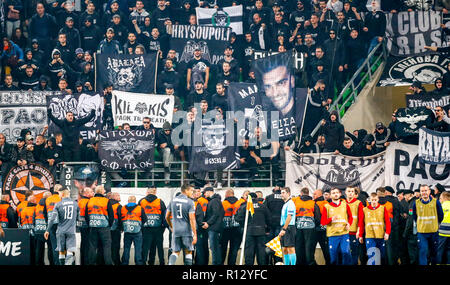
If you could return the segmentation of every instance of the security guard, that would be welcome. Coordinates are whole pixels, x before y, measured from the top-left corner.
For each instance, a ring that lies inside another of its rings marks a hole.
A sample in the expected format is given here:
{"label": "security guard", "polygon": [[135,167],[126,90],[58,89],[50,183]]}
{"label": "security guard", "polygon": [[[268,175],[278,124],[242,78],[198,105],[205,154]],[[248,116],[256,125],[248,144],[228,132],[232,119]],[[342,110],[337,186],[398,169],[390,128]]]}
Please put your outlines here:
{"label": "security guard", "polygon": [[404,197],[408,204],[408,214],[405,225],[405,229],[403,233],[403,237],[407,243],[407,247],[409,263],[408,264],[414,265],[418,265],[418,253],[417,246],[418,248],[417,239],[417,233],[416,224],[413,217],[412,212],[412,206],[417,199],[413,191],[409,190],[404,190]]}
{"label": "security guard", "polygon": [[131,244],[134,243],[135,253],[135,265],[143,265],[142,256],[142,225],[147,222],[147,217],[143,208],[136,204],[136,197],[131,195],[128,199],[128,204],[120,208],[119,218],[120,228],[122,228],[124,232],[124,249],[122,259],[122,265],[128,265],[129,261],[130,254]]}
{"label": "security guard", "polygon": [[320,224],[320,208],[315,202],[309,194],[309,189],[305,187],[300,190],[300,196],[291,198],[296,207],[296,235],[295,250],[297,257],[297,264],[302,265],[316,265],[315,258],[314,259],[316,242],[315,233],[315,228],[317,224]]}
{"label": "security guard", "polygon": [[80,233],[81,238],[80,247],[80,265],[88,265],[89,236],[89,227],[86,221],[86,206],[90,198],[94,196],[94,191],[90,188],[87,187],[82,190],[80,197],[78,201],[78,205],[80,213],[79,214],[78,226]]}
{"label": "security guard", "polygon": [[[38,203],[35,208],[34,219],[34,230],[36,242],[36,265],[44,265],[44,261],[45,243],[50,250],[51,247],[50,240],[44,238],[44,234],[47,228],[48,220],[48,216],[44,213],[45,203],[46,199],[52,195],[50,191],[45,191],[41,199]],[[50,265],[53,265],[53,254],[49,249],[47,252]]]}
{"label": "security guard", "polygon": [[147,222],[143,226],[142,233],[143,231],[143,243],[142,247],[143,263],[147,265],[147,259],[149,265],[155,265],[156,250],[158,250],[158,257],[160,266],[165,264],[163,245],[163,236],[166,225],[165,219],[166,209],[165,203],[155,195],[157,190],[155,186],[150,186],[147,191],[147,196],[140,200],[138,204],[143,208],[147,218]]}
{"label": "security guard", "polygon": [[227,254],[228,244],[230,249],[229,249],[227,265],[235,265],[238,251],[242,240],[242,235],[240,231],[239,224],[235,219],[236,214],[238,209],[236,206],[241,204],[237,204],[238,200],[234,195],[234,191],[232,189],[228,189],[225,194],[225,198],[222,203],[225,213],[223,220],[224,228],[222,234],[220,243],[222,250],[222,260],[221,264],[223,265]]}
{"label": "security guard", "polygon": [[95,194],[86,205],[86,221],[90,228],[89,239],[89,251],[88,264],[93,265],[95,264],[97,257],[98,244],[101,243],[103,251],[103,258],[105,265],[111,265],[113,264],[111,252],[111,228],[114,218],[114,212],[112,206],[111,200],[105,197],[105,190],[103,186],[100,185],[95,187]]}
{"label": "security guard", "polygon": [[22,209],[18,218],[19,224],[19,228],[22,229],[29,230],[30,238],[30,256],[31,264],[35,265],[35,249],[34,226],[34,216],[36,204],[36,199],[34,195],[28,196],[27,203],[28,201],[27,206]]}
{"label": "security guard", "polygon": [[0,207],[0,224],[3,229],[12,228],[17,228],[17,224],[16,213],[9,203],[11,197],[7,194],[1,196]]}
{"label": "security guard", "polygon": [[194,203],[195,209],[195,213],[197,229],[196,228],[197,234],[197,242],[195,246],[195,265],[208,265],[209,261],[208,235],[208,231],[204,229],[200,226],[204,223],[208,202],[209,202],[202,194]]}
{"label": "security guard", "polygon": [[111,227],[111,252],[112,260],[114,265],[120,265],[121,263],[120,258],[121,236],[121,230],[119,226],[119,216],[121,209],[120,198],[120,194],[119,194],[115,192],[110,194],[110,199],[112,206],[114,214],[114,218],[113,223]]}
{"label": "security guard", "polygon": [[[48,220],[50,219],[54,208],[56,204],[57,203],[61,201],[60,192],[62,189],[62,185],[58,184],[57,183],[54,187],[53,191],[53,195],[45,199],[45,201],[44,214],[47,216]],[[49,232],[50,240],[51,247],[53,255],[53,260],[55,265],[59,265],[59,254],[57,250],[56,252],[57,244],[56,234],[57,224],[57,220],[54,225],[52,227]]]}

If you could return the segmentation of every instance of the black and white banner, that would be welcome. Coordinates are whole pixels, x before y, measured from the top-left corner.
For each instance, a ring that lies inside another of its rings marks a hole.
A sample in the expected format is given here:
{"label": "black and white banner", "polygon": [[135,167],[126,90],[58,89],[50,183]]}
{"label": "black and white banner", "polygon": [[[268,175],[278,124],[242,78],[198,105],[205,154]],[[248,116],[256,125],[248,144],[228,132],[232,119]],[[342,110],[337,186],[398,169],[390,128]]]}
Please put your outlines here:
{"label": "black and white banner", "polygon": [[[102,95],[93,93],[83,93],[74,95],[70,94],[63,94],[59,93],[47,94],[47,108],[50,108],[53,116],[60,120],[64,119],[67,112],[72,112],[75,119],[81,119],[90,115],[91,111],[95,109],[95,117],[81,128],[80,134],[82,135],[84,139],[91,141],[95,139],[97,134],[97,130],[101,130],[103,125],[103,121],[104,99]],[[53,121],[49,120],[48,125],[49,126],[48,130],[49,134],[54,134],[60,132],[60,129]]]}
{"label": "black and white banner", "polygon": [[430,10],[428,11],[417,11],[393,13],[386,14],[387,18],[386,27],[387,47],[391,54],[397,56],[405,56],[422,54],[426,52],[425,46],[441,46],[441,34],[442,12]]}
{"label": "black and white banner", "polygon": [[435,131],[422,127],[419,132],[419,158],[420,162],[432,164],[450,164],[450,132],[439,132]]}
{"label": "black and white banner", "polygon": [[232,6],[215,9],[204,8],[196,7],[197,25],[205,25],[217,27],[228,27],[232,28],[232,31],[239,35],[243,34],[243,5],[235,5],[237,6]]}
{"label": "black and white banner", "polygon": [[4,266],[19,265],[30,265],[31,261],[31,254],[30,231],[23,229],[4,229],[5,237],[3,238],[0,237],[0,265]]}
{"label": "black and white banner", "polygon": [[287,140],[294,136],[296,130],[295,111],[296,107],[295,100],[295,82],[293,68],[293,59],[290,52],[284,52],[254,61],[252,66],[255,72],[255,76],[257,85],[262,94],[261,99],[262,109],[268,113],[268,121],[270,121],[270,125],[267,130],[276,129],[277,133],[270,133],[271,139],[282,141]]}
{"label": "black and white banner", "polygon": [[431,123],[434,117],[433,112],[425,107],[417,107],[413,108],[399,108],[396,113],[396,120],[394,124],[396,134],[398,138],[406,138],[411,136],[415,136],[419,134],[419,129],[423,126],[425,126]]}
{"label": "black and white banner", "polygon": [[405,57],[401,57],[389,56],[377,86],[399,86],[410,85],[415,81],[421,82],[423,84],[433,84],[437,78],[441,78],[448,72],[447,67],[449,60],[446,55],[438,54],[430,54],[426,55],[421,55]]}
{"label": "black and white banner", "polygon": [[[228,88],[228,103],[230,107],[230,111],[237,112],[242,112],[244,116],[234,115],[238,120],[238,125],[237,134],[239,138],[239,141],[246,136],[250,138],[255,138],[254,131],[257,126],[261,128],[263,132],[267,132],[267,126],[261,102],[261,96],[258,91],[258,86],[253,83],[243,83],[231,82]],[[240,118],[244,118],[244,122],[239,121]]]}
{"label": "black and white banner", "polygon": [[96,71],[97,75],[96,90],[101,92],[106,84],[112,84],[114,90],[133,92],[150,93],[155,93],[156,83],[158,56],[158,52],[152,52],[141,55],[135,55],[119,54],[115,55],[111,54],[98,54],[96,62]]}
{"label": "black and white banner", "polygon": [[[295,69],[299,71],[303,70],[305,65],[306,58],[304,54],[296,51],[297,50],[293,50],[294,66]],[[253,53],[253,60],[256,60],[270,56],[278,54],[279,52],[274,51],[256,50]]]}
{"label": "black and white banner", "polygon": [[293,152],[286,152],[286,185],[295,193],[302,188],[329,190],[333,188],[344,189],[349,186],[355,186],[368,193],[375,192],[377,188],[384,185],[384,167],[385,153],[383,152],[373,156],[363,157],[351,157],[338,154],[329,153],[305,154],[301,156]]}
{"label": "black and white banner", "polygon": [[406,105],[408,108],[421,107],[427,107],[434,108],[438,106],[445,108],[443,109],[447,109],[450,104],[450,95],[441,96],[439,95],[431,95],[427,94],[425,95],[406,95]]}
{"label": "black and white banner", "polygon": [[420,162],[417,145],[411,145],[398,142],[391,142],[386,151],[385,174],[385,184],[393,187],[396,191],[401,190],[414,190],[419,188],[420,184],[435,185],[439,183],[442,185],[450,185],[450,164],[441,164],[439,165]]}
{"label": "black and white banner", "polygon": [[199,115],[195,120],[201,120],[201,124],[195,124],[193,140],[193,145],[191,148],[191,156],[189,167],[189,171],[192,173],[205,171],[224,170],[234,169],[239,167],[239,155],[237,146],[234,141],[234,137],[227,129],[224,120],[216,121],[214,114],[210,114],[212,117],[201,119]]}
{"label": "black and white banner", "polygon": [[181,70],[185,70],[187,64],[194,56],[194,51],[196,48],[200,48],[202,52],[202,58],[213,64],[217,64],[224,56],[224,50],[229,45],[231,30],[231,28],[209,26],[187,25],[173,25],[171,31],[170,45],[176,52],[179,66]]}
{"label": "black and white banner", "polygon": [[51,94],[51,92],[31,91],[33,92],[23,91],[0,91],[0,112],[1,116],[0,133],[4,134],[8,142],[16,142],[16,140],[20,135],[22,129],[29,129],[34,136],[42,133],[43,129],[47,124],[46,97],[47,94]]}
{"label": "black and white banner", "polygon": [[174,97],[170,95],[163,95],[147,94],[133,93],[113,90],[112,95],[112,110],[114,122],[114,126],[120,126],[124,123],[128,123],[131,126],[141,126],[144,117],[150,117],[152,125],[156,128],[161,128],[166,121],[172,123],[174,101]]}
{"label": "black and white banner", "polygon": [[152,130],[117,130],[115,131],[102,131],[100,134],[100,141],[98,153],[102,168],[113,171],[122,169],[131,170],[141,170],[154,168],[154,150],[155,138]]}

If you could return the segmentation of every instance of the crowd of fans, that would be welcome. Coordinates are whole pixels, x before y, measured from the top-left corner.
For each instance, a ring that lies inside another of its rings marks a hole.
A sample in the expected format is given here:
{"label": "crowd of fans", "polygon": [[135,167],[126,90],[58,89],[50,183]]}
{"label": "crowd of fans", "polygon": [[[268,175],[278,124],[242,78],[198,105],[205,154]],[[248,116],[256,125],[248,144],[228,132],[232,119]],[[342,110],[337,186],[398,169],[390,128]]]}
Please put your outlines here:
{"label": "crowd of fans", "polygon": [[[194,103],[201,103],[201,113],[211,110],[228,111],[227,86],[231,81],[256,82],[251,66],[254,50],[267,50],[283,52],[292,49],[305,55],[304,68],[296,71],[296,86],[309,88],[311,93],[305,121],[323,124],[315,137],[310,136],[315,124],[304,124],[303,138],[290,148],[302,153],[327,151],[356,156],[370,155],[384,150],[390,141],[396,140],[393,122],[386,126],[381,122],[377,123],[374,130],[356,130],[349,132],[339,123],[338,114],[327,112],[337,93],[363,62],[371,49],[383,40],[386,27],[385,13],[404,11],[434,9],[447,13],[445,5],[437,0],[435,7],[419,6],[409,1],[328,1],[324,0],[272,1],[253,0],[241,1],[197,1],[191,0],[159,1],[25,1],[2,1],[5,18],[2,59],[2,90],[54,90],[73,94],[95,90],[94,53],[137,54],[160,51],[157,85],[157,94],[175,95],[174,111],[184,110],[195,114]],[[197,48],[185,71],[180,68],[176,52],[170,45],[170,26],[174,24],[197,25],[195,7],[222,7],[241,4],[244,8],[243,35],[232,34],[229,45],[223,52],[225,56],[215,65],[202,58],[202,51]],[[29,162],[41,162],[54,170],[57,163],[63,161],[98,161],[96,154],[98,142],[91,144],[81,141],[77,144],[77,131],[64,127],[61,134],[53,134],[54,139],[46,141],[45,132],[33,138],[28,130],[24,130],[15,147],[1,147],[3,177],[12,165]],[[164,128],[155,130],[157,147],[164,163],[166,185],[170,179],[169,163],[174,159],[189,161],[189,153],[184,147],[172,144],[170,133],[176,124],[165,124]],[[261,146],[249,146],[244,142],[240,148],[241,168],[250,170],[251,177],[258,173],[259,166],[266,163],[257,152]],[[111,97],[112,87],[107,85],[102,92],[105,97],[104,129],[109,129],[112,125]],[[437,110],[435,123],[428,127],[441,131],[448,130],[446,114]],[[446,77],[437,80],[435,94],[447,94],[450,82]],[[418,82],[411,87],[414,93],[425,92]],[[153,128],[152,124],[146,126],[147,117],[140,128]]]}

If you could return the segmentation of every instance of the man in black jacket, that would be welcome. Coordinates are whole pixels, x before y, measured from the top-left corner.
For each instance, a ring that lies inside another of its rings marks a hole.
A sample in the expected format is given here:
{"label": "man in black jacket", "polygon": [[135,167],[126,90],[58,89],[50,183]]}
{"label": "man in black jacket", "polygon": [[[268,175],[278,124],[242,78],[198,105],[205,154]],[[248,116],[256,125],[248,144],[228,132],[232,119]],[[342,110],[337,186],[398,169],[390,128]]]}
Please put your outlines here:
{"label": "man in black jacket", "polygon": [[46,147],[42,150],[40,157],[40,162],[41,160],[43,164],[56,178],[57,164],[61,162],[63,158],[63,152],[61,148],[56,143],[56,138],[52,137],[48,139]]}
{"label": "man in black jacket", "polygon": [[205,198],[209,201],[208,204],[205,215],[205,221],[202,225],[202,228],[208,230],[208,239],[211,251],[212,257],[212,265],[220,265],[222,260],[221,255],[220,245],[219,243],[221,234],[223,230],[223,226],[224,208],[223,208],[220,195],[214,192],[214,187],[206,187],[204,190],[204,194]]}
{"label": "man in black jacket", "polygon": [[[254,214],[248,216],[246,239],[245,246],[245,265],[254,265],[255,255],[256,255],[258,265],[267,265],[267,260],[265,252],[266,234],[268,228],[271,220],[270,212],[266,205],[262,203],[261,198],[257,198],[256,193],[249,193],[252,199],[254,210]],[[247,203],[242,203],[238,211],[236,219],[241,225],[244,225],[246,212],[246,207]]]}
{"label": "man in black jacket", "polygon": [[[284,202],[281,197],[281,191],[280,187],[282,187],[282,183],[277,183],[275,187],[272,191],[272,193],[265,198],[264,203],[271,213],[270,218],[269,224],[268,224],[270,232],[267,237],[266,242],[268,242],[272,239],[277,236],[280,231],[280,224],[281,210],[284,204]],[[282,259],[273,255],[274,259],[273,265],[274,264]],[[269,255],[269,265],[272,259]]]}
{"label": "man in black jacket", "polygon": [[4,134],[0,132],[0,173],[3,181],[12,166],[11,156],[12,150],[12,145],[6,142],[6,138]]}
{"label": "man in black jacket", "polygon": [[325,144],[324,152],[334,152],[339,149],[343,142],[345,134],[345,130],[343,125],[338,121],[338,115],[337,111],[333,110],[330,114],[328,121],[323,120],[322,125],[319,130],[319,134],[324,134],[326,139]]}
{"label": "man in black jacket", "polygon": [[71,161],[80,161],[80,154],[79,150],[80,146],[78,140],[80,132],[80,128],[85,124],[95,117],[95,110],[91,111],[90,115],[83,118],[77,119],[74,118],[74,114],[71,112],[67,112],[65,119],[61,120],[53,116],[51,109],[47,109],[48,116],[61,130],[63,138],[63,149],[64,161],[68,162]]}

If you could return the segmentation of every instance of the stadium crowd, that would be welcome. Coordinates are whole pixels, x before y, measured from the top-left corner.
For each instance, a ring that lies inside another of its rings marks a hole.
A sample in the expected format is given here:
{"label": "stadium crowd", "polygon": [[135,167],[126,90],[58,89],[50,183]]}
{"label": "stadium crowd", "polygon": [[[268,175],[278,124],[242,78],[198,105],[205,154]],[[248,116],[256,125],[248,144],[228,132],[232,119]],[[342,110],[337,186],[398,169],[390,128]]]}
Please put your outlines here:
{"label": "stadium crowd", "polygon": [[[215,109],[227,111],[227,87],[230,82],[255,82],[254,73],[251,69],[252,53],[256,50],[286,51],[292,49],[305,54],[304,71],[297,71],[295,85],[310,89],[311,95],[307,108],[306,119],[323,124],[315,136],[309,135],[313,129],[305,130],[303,138],[290,145],[284,145],[277,154],[277,163],[284,151],[290,149],[300,153],[334,152],[354,156],[367,156],[383,151],[391,141],[397,140],[393,125],[395,115],[387,126],[382,122],[377,123],[374,130],[356,130],[350,133],[340,122],[337,112],[328,112],[329,106],[372,49],[384,38],[386,27],[385,14],[426,8],[413,1],[387,0],[374,1],[304,0],[292,1],[232,0],[196,1],[192,0],[152,1],[142,0],[74,1],[4,0],[2,4],[3,25],[1,91],[26,90],[66,92],[70,94],[95,91],[95,53],[132,54],[160,51],[157,86],[158,94],[176,95],[175,109],[196,113],[193,103],[201,103],[201,112]],[[222,187],[218,180],[213,186],[202,180],[195,189],[197,225],[210,224],[206,229],[199,228],[194,264],[208,264],[209,248],[213,257],[212,264],[224,264],[229,241],[228,265],[235,263],[243,225],[243,211],[238,211],[247,199],[248,192],[239,199],[229,189],[223,202],[212,186]],[[98,161],[98,140],[90,144],[80,138],[79,129],[92,115],[77,120],[69,112],[64,120],[59,121],[62,131],[48,138],[46,133],[32,135],[29,130],[24,129],[14,145],[7,142],[4,134],[0,134],[0,157],[2,180],[13,166],[34,162],[41,163],[54,173],[60,161]],[[197,25],[195,7],[223,7],[240,4],[244,6],[244,35],[232,34],[229,46],[223,52],[225,57],[214,66],[202,57],[202,50],[196,50],[185,71],[177,70],[178,62],[175,50],[170,47],[168,28],[174,24]],[[422,233],[415,230],[415,201],[429,197],[419,189],[418,195],[406,191],[395,194],[390,186],[379,188],[377,196],[388,212],[391,235],[386,243],[386,264],[393,264],[427,264],[426,253],[416,237]],[[50,230],[50,240],[43,239],[49,215],[58,199],[60,190],[55,187],[54,194],[48,193],[39,201],[30,193],[16,210],[9,206],[9,195],[2,195],[2,218],[7,220],[3,227],[33,228],[33,262],[43,265],[43,246],[47,242],[52,249],[56,248],[56,224]],[[368,261],[363,245],[352,241],[351,260],[337,261],[335,252],[331,262],[326,231],[320,225],[327,225],[321,217],[324,212],[323,204],[330,194],[308,188],[295,202],[298,207],[305,201],[313,201],[314,229],[299,230],[295,244],[298,264],[315,264],[313,249],[319,241],[327,264],[354,264]],[[109,193],[107,217],[108,223],[105,229],[90,231],[87,224],[80,220],[82,264],[127,264],[127,257],[120,259],[119,248],[121,224],[118,214],[120,196],[116,193]],[[246,252],[246,264],[253,264],[255,255],[259,264],[272,264],[278,260],[264,250],[264,244],[280,232],[279,215],[283,202],[279,184],[266,199],[254,192],[255,218],[250,222]],[[164,203],[156,197],[156,188],[150,187],[145,200],[130,202],[131,206],[156,203],[159,212],[150,214],[159,222],[157,227],[142,227],[141,245],[142,259],[135,255],[137,264],[154,264],[157,250],[160,264],[165,264],[162,250],[163,232],[166,227]],[[148,117],[139,128],[154,128],[158,152],[164,153],[165,179],[170,180],[169,162],[174,159],[189,161],[187,149],[172,143],[170,133],[176,126],[166,123],[162,129],[155,129]],[[260,155],[261,145],[251,146],[245,142],[239,149],[242,169],[250,169],[248,179],[238,185],[248,187],[263,163]],[[447,110],[441,106],[434,109],[435,119],[427,128],[444,132],[449,130]],[[105,108],[104,119],[106,129],[111,121],[111,85],[104,87]],[[448,72],[444,77],[436,80],[434,94],[448,94],[450,83]],[[343,199],[351,203],[356,199],[365,205],[368,196],[354,188],[353,196],[342,192]],[[82,193],[79,203],[88,203],[89,198],[106,195],[100,186],[93,194],[92,189]],[[430,263],[442,262],[442,250],[434,249]],[[412,93],[427,93],[417,81],[410,86]],[[435,1],[433,9],[449,13],[443,1]],[[49,252],[50,264],[58,264],[58,253],[54,250]],[[356,237],[358,224],[351,223],[350,237]],[[437,228],[433,228],[433,246],[437,246]],[[86,206],[81,204],[79,215],[83,217]],[[98,240],[102,240],[102,247],[96,255]],[[444,191],[438,186],[433,196]],[[441,196],[443,202],[449,199],[447,193]],[[49,110],[50,119],[57,122]],[[443,221],[440,213],[437,223]]]}

